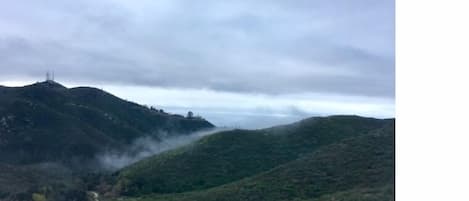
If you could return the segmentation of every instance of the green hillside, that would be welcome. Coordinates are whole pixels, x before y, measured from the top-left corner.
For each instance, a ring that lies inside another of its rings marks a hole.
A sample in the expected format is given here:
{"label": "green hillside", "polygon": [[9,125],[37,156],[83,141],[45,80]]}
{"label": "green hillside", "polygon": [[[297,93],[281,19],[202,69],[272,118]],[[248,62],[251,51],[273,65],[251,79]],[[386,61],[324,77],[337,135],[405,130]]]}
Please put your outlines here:
{"label": "green hillside", "polygon": [[292,124],[257,130],[229,130],[206,136],[188,145],[151,156],[112,173],[99,171],[101,167],[95,162],[97,154],[111,150],[124,151],[138,138],[149,136],[158,140],[162,134],[183,136],[191,132],[215,127],[203,118],[190,118],[169,114],[159,110],[123,100],[99,89],[85,87],[67,88],[52,80],[23,87],[0,87],[0,200],[23,200],[27,201],[48,200],[56,201],[69,200],[89,200],[90,190],[99,193],[100,200],[185,201],[229,201],[254,200],[278,201],[282,200],[305,201],[386,201],[394,200],[394,119],[379,119],[349,116],[312,117]]}
{"label": "green hillside", "polygon": [[278,166],[300,158],[304,158],[317,150],[345,139],[361,136],[393,124],[393,120],[382,120],[352,116],[334,116],[330,117],[306,119],[295,124],[254,131],[240,130],[227,131],[206,137],[190,145],[149,158],[121,170],[118,175],[114,190],[123,195],[134,196],[143,195],[151,193],[175,193],[206,189],[229,183],[267,171]]}
{"label": "green hillside", "polygon": [[31,201],[33,193],[34,194],[45,196],[50,200],[55,201],[82,200],[86,200],[86,195],[83,190],[84,183],[79,177],[67,168],[59,164],[49,163],[40,163],[42,164],[24,165],[14,165],[0,164],[0,200],[5,201]]}
{"label": "green hillside", "polygon": [[390,124],[362,135],[352,136],[321,147],[299,158],[258,174],[227,184],[204,190],[175,194],[151,194],[128,200],[157,201],[251,201],[303,200],[313,201],[339,200],[348,201],[356,200],[367,201],[387,201],[394,200],[394,123]]}
{"label": "green hillside", "polygon": [[170,134],[182,134],[213,127],[211,123],[199,118],[187,118],[177,115],[173,115],[123,100],[99,89],[83,87],[69,89],[53,81],[46,81],[23,87],[0,87],[0,163],[17,164],[30,164],[34,163],[56,161],[75,164],[82,164],[82,159],[91,159],[100,151],[111,149],[118,150],[127,145],[137,138],[148,135],[158,138],[158,134],[162,131]]}

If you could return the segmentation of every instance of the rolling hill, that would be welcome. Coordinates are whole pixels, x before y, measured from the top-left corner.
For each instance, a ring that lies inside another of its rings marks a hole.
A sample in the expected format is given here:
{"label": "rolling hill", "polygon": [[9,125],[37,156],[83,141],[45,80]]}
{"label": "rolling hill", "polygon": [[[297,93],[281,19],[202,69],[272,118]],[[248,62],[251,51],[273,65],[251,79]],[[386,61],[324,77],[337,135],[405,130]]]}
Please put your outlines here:
{"label": "rolling hill", "polygon": [[87,174],[91,172],[98,172],[107,171],[96,156],[101,153],[127,151],[136,139],[147,138],[157,141],[163,137],[182,136],[197,131],[214,128],[211,123],[201,118],[187,118],[183,116],[171,114],[124,100],[98,89],[87,87],[67,88],[55,81],[45,81],[22,87],[6,87],[0,86],[0,200],[30,201],[35,194],[37,199],[47,195],[47,200],[75,200],[80,201],[86,199],[86,186],[84,182]]}
{"label": "rolling hill", "polygon": [[178,115],[173,115],[154,109],[123,100],[99,89],[86,87],[67,88],[53,81],[46,81],[23,87],[0,87],[0,163],[19,164],[26,164],[56,161],[67,163],[81,162],[82,160],[91,158],[101,151],[111,149],[119,150],[138,138],[144,136],[151,136],[157,139],[162,131],[171,135],[186,134],[198,130],[215,127],[209,122],[200,118],[188,118]]}
{"label": "rolling hill", "polygon": [[394,170],[394,153],[393,134],[389,129],[375,132],[362,136],[345,139],[323,147],[305,156],[256,175],[232,183],[201,191],[196,191],[179,194],[143,196],[139,199],[146,201],[228,201],[277,201],[284,200],[354,200],[387,201],[393,200]]}
{"label": "rolling hill", "polygon": [[40,201],[44,200],[59,201],[65,200],[88,201],[96,200],[89,195],[100,195],[99,200],[152,201],[281,201],[285,200],[300,201],[394,201],[394,119],[380,119],[341,115],[325,117],[313,117],[291,124],[256,130],[237,129],[215,133],[201,138],[189,144],[154,155],[118,170],[111,172],[102,171],[101,166],[96,163],[96,155],[111,150],[124,151],[138,139],[149,137],[161,141],[163,136],[177,136],[187,138],[186,134],[215,127],[211,123],[201,118],[191,118],[175,115],[120,99],[102,90],[87,87],[67,88],[51,80],[22,87],[0,87],[0,200]]}
{"label": "rolling hill", "polygon": [[394,119],[383,120],[353,116],[332,116],[306,119],[295,124],[259,130],[236,130],[223,132],[206,137],[190,145],[148,158],[121,170],[117,174],[112,191],[118,194],[146,200],[290,200],[325,199],[329,196],[337,197],[344,196],[361,196],[361,192],[373,192],[370,198],[377,199],[384,196],[389,200],[393,198],[394,158]]}

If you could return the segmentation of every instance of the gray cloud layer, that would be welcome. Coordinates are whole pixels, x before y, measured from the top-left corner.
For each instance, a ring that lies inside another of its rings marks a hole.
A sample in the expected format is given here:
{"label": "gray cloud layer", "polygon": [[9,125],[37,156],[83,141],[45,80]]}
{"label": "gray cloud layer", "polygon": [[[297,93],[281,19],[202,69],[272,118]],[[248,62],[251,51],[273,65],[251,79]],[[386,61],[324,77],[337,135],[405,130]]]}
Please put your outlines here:
{"label": "gray cloud layer", "polygon": [[94,1],[90,0],[72,1],[53,0],[39,1],[16,0],[4,3],[0,10],[0,80],[16,79],[23,76],[35,77],[42,76],[46,70],[54,70],[59,78],[65,80],[183,88],[207,88],[223,91],[275,94],[311,92],[394,98],[394,1],[390,0],[342,0],[320,1],[303,0],[289,1],[272,0],[244,1],[224,1],[206,0],[202,1],[176,0],[141,1],[117,0]]}

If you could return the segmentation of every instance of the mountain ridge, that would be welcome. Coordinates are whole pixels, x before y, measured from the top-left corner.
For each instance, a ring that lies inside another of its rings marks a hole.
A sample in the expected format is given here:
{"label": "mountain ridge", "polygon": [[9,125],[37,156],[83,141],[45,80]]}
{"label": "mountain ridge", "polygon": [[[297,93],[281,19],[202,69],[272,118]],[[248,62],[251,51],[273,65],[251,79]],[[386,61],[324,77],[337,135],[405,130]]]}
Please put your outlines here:
{"label": "mountain ridge", "polygon": [[375,201],[394,201],[394,118],[386,119],[369,118],[353,115],[337,115],[322,117],[312,117],[290,124],[255,130],[237,129],[222,131],[194,138],[189,143],[145,158],[115,171],[104,168],[95,161],[98,154],[110,151],[124,152],[139,139],[160,141],[169,137],[185,137],[192,132],[214,128],[214,125],[204,119],[171,114],[124,100],[102,90],[89,87],[68,88],[54,81],[45,81],[22,87],[0,87],[0,200],[16,201],[63,200],[79,200],[94,201],[97,194],[102,201],[120,200],[160,201],[223,201],[260,200],[277,201],[288,200],[301,201],[352,200]]}
{"label": "mountain ridge", "polygon": [[177,193],[203,190],[233,182],[248,177],[258,174],[304,156],[324,146],[335,143],[343,139],[363,136],[371,132],[379,133],[382,128],[394,125],[394,119],[384,120],[343,115],[337,116],[309,118],[287,126],[283,127],[278,132],[279,126],[260,130],[235,130],[222,132],[208,136],[188,146],[150,157],[124,168],[118,172],[117,189],[122,195],[137,196],[152,193]]}
{"label": "mountain ridge", "polygon": [[[305,152],[300,149],[285,149],[278,147],[270,149],[280,149],[280,152],[262,152],[257,160],[261,160],[254,165],[239,165],[237,171],[246,171],[251,172],[240,177],[231,177],[237,172],[226,168],[231,165],[249,163],[249,157],[257,157],[251,152],[241,152],[250,144],[236,145],[223,144],[222,148],[229,149],[238,146],[244,147],[219,158],[215,155],[223,153],[213,149],[213,144],[219,144],[220,139],[229,139],[234,135],[244,136],[249,135],[257,136],[272,135],[279,137],[297,135],[309,130],[300,127],[300,132],[295,133],[290,130],[285,133],[258,133],[254,132],[243,134],[236,130],[208,136],[189,146],[184,147],[142,160],[117,172],[118,177],[113,189],[107,189],[115,192],[102,192],[102,194],[111,193],[117,193],[118,197],[124,195],[129,197],[123,200],[156,201],[228,201],[263,200],[269,201],[292,200],[298,201],[315,200],[339,200],[390,201],[394,199],[394,119],[381,120],[375,119],[380,124],[365,132],[358,126],[359,132],[341,137]],[[346,127],[343,122],[348,122],[355,125],[362,121],[366,122],[366,118],[351,116],[330,116],[299,121],[311,126],[317,126],[331,128],[332,125]],[[257,165],[269,163],[269,157],[286,151],[304,153],[286,160],[281,160],[264,169],[252,169]],[[221,183],[213,176],[213,171],[225,180]],[[190,163],[191,158],[184,158],[185,153],[190,154],[197,163]],[[198,153],[202,151],[212,157],[204,159]],[[205,150],[197,147],[211,145],[211,149]],[[230,155],[239,153],[246,156],[239,158]],[[326,133],[314,132],[313,135],[331,135]],[[299,122],[292,124],[293,128],[298,129]],[[266,148],[256,142],[254,144],[262,147],[256,152]],[[210,160],[223,163],[221,167]],[[315,138],[302,138],[306,141],[310,141]],[[215,185],[203,186],[203,182]],[[202,168],[202,174],[198,176],[198,171]],[[300,146],[310,146],[305,143]],[[339,119],[340,124],[335,125]],[[250,139],[241,137],[245,140]]]}
{"label": "mountain ridge", "polygon": [[[119,148],[128,144],[139,137],[150,136],[158,139],[160,131],[174,135],[187,134],[194,131],[215,127],[211,123],[203,119],[191,119],[171,114],[124,100],[102,90],[89,87],[83,87],[67,88],[59,83],[52,81],[45,81],[22,87],[0,87],[0,131],[2,135],[0,145],[2,158],[3,162],[12,162],[25,163],[50,161],[52,157],[59,160],[73,157],[75,153],[79,157],[91,157],[98,152],[106,149]],[[50,147],[50,143],[43,140],[55,141],[59,146]],[[34,157],[26,158],[22,157],[18,152],[29,152],[23,155],[29,155]],[[54,150],[68,150],[62,155],[56,154]],[[51,147],[49,151],[43,148]],[[2,153],[8,150],[9,154]]]}

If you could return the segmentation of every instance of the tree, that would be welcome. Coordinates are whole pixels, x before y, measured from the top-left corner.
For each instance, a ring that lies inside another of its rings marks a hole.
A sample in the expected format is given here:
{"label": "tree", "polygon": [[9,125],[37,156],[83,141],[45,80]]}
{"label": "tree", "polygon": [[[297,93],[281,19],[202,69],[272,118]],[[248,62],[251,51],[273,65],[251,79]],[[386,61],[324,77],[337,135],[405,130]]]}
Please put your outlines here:
{"label": "tree", "polygon": [[187,114],[187,118],[193,118],[193,112],[191,111],[190,110]]}

